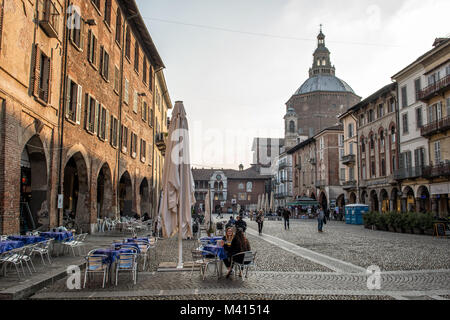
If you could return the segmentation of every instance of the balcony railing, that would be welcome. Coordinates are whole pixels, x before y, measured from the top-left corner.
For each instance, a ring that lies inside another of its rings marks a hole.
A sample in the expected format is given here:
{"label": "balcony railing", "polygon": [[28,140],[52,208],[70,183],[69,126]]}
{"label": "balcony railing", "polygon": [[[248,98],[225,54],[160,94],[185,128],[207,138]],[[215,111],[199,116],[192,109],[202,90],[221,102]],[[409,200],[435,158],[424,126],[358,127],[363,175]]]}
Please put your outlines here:
{"label": "balcony railing", "polygon": [[290,182],[292,182],[292,177],[288,176],[289,177],[284,177],[280,178],[281,183]]}
{"label": "balcony railing", "polygon": [[423,166],[420,166],[416,167],[404,168],[394,171],[394,176],[396,180],[403,180],[417,178],[422,176],[424,167]]}
{"label": "balcony railing", "polygon": [[450,176],[450,161],[447,160],[447,162],[439,164],[440,165],[428,166],[423,168],[423,177],[427,178],[448,177]]}
{"label": "balcony railing", "polygon": [[287,167],[288,165],[288,163],[284,161],[285,162],[280,162],[278,168],[279,166],[279,170],[281,170]]}
{"label": "balcony railing", "polygon": [[419,92],[418,96],[419,100],[425,101],[430,99],[431,98],[436,94],[437,94],[442,91],[447,89],[450,85],[450,75],[447,75],[447,76],[431,85],[430,85]]}
{"label": "balcony railing", "polygon": [[433,135],[441,132],[445,132],[445,131],[450,129],[450,116],[447,116],[447,117],[431,123],[422,127],[421,130],[421,135],[424,137],[429,137]]}
{"label": "balcony railing", "polygon": [[349,154],[351,155],[347,155],[343,156],[341,162],[345,165],[355,164],[356,160],[356,156],[353,154]]}
{"label": "balcony railing", "polygon": [[292,194],[288,192],[282,192],[280,193],[276,193],[275,195],[275,199],[284,199],[290,197],[292,197]]}
{"label": "balcony railing", "polygon": [[351,181],[347,181],[343,182],[343,189],[345,190],[349,190],[356,189],[356,184],[358,183],[354,180],[349,180]]}
{"label": "balcony railing", "polygon": [[39,23],[42,28],[47,35],[51,38],[58,38],[60,14],[57,9],[54,3],[50,0],[39,0]]}
{"label": "balcony railing", "polygon": [[315,182],[315,186],[316,188],[320,188],[325,187],[326,183],[326,181],[324,180],[319,180]]}

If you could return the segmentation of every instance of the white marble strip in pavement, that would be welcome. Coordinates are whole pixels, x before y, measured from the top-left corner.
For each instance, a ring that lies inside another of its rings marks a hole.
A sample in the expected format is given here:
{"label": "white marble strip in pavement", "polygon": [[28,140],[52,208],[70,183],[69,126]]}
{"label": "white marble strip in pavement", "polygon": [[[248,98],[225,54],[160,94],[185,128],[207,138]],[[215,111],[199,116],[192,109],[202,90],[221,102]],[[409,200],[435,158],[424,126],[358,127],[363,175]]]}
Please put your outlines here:
{"label": "white marble strip in pavement", "polygon": [[274,245],[284,250],[306,259],[326,267],[336,272],[347,273],[366,273],[366,269],[344,261],[319,253],[313,251],[299,246],[292,243],[276,237],[269,235],[264,234],[259,237],[259,233],[255,230],[248,228],[246,232],[258,238]]}

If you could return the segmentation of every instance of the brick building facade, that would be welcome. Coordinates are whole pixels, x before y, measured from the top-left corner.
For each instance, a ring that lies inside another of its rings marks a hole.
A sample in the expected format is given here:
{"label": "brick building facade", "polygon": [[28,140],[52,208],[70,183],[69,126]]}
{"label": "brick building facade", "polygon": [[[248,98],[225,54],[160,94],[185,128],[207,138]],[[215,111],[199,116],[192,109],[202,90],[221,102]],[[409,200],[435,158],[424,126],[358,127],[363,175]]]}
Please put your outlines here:
{"label": "brick building facade", "polygon": [[[154,175],[155,72],[165,68],[134,1],[111,0],[99,1],[76,1],[48,0],[21,3],[11,0],[2,0],[3,10],[8,13],[2,21],[0,54],[1,84],[0,89],[2,110],[0,143],[6,156],[0,159],[3,170],[0,185],[2,196],[0,203],[0,231],[5,234],[23,232],[40,226],[44,228],[63,225],[73,218],[78,229],[90,232],[96,231],[97,218],[146,213],[153,214],[155,205],[152,194]],[[164,103],[160,112],[160,123],[165,124],[166,109],[171,103]],[[64,197],[58,205],[58,193]],[[166,130],[167,126],[161,126],[160,131]]]}

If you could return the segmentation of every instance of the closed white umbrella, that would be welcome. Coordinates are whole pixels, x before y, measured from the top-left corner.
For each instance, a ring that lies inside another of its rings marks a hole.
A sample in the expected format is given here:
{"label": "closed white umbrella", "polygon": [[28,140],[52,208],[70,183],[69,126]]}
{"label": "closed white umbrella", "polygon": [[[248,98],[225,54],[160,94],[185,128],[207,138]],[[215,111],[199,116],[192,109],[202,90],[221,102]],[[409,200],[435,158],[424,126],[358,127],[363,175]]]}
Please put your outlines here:
{"label": "closed white umbrella", "polygon": [[273,212],[275,208],[274,207],[274,193],[272,190],[271,194],[270,203],[270,208],[272,211]]}
{"label": "closed white umbrella", "polygon": [[258,195],[257,212],[258,211],[262,210],[261,209],[261,195]]}
{"label": "closed white umbrella", "polygon": [[269,204],[268,201],[269,203],[269,198],[267,192],[265,195],[264,206],[264,210],[267,212],[269,208]]}
{"label": "closed white umbrella", "polygon": [[209,225],[208,229],[209,231],[211,219],[211,195],[210,190],[208,190],[206,195],[205,202],[205,223],[207,223]]}
{"label": "closed white umbrella", "polygon": [[162,181],[163,195],[160,210],[162,230],[164,238],[169,238],[178,234],[179,257],[178,262],[178,268],[183,268],[182,255],[182,238],[192,237],[192,221],[191,208],[195,203],[195,199],[194,194],[195,186],[190,164],[190,157],[188,123],[184,107],[182,102],[178,101],[175,104],[169,129],[168,136],[167,150],[165,157],[163,177]]}

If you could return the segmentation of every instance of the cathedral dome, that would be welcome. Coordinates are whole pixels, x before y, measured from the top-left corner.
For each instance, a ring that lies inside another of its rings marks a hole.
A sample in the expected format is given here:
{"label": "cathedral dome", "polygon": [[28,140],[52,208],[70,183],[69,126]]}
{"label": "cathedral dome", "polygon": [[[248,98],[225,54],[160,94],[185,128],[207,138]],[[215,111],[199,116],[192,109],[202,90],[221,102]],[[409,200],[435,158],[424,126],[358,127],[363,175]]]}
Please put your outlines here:
{"label": "cathedral dome", "polygon": [[310,93],[319,91],[332,92],[346,92],[355,93],[351,87],[344,81],[332,75],[326,75],[321,74],[311,77],[305,81],[301,87],[297,90],[295,94],[298,95]]}

